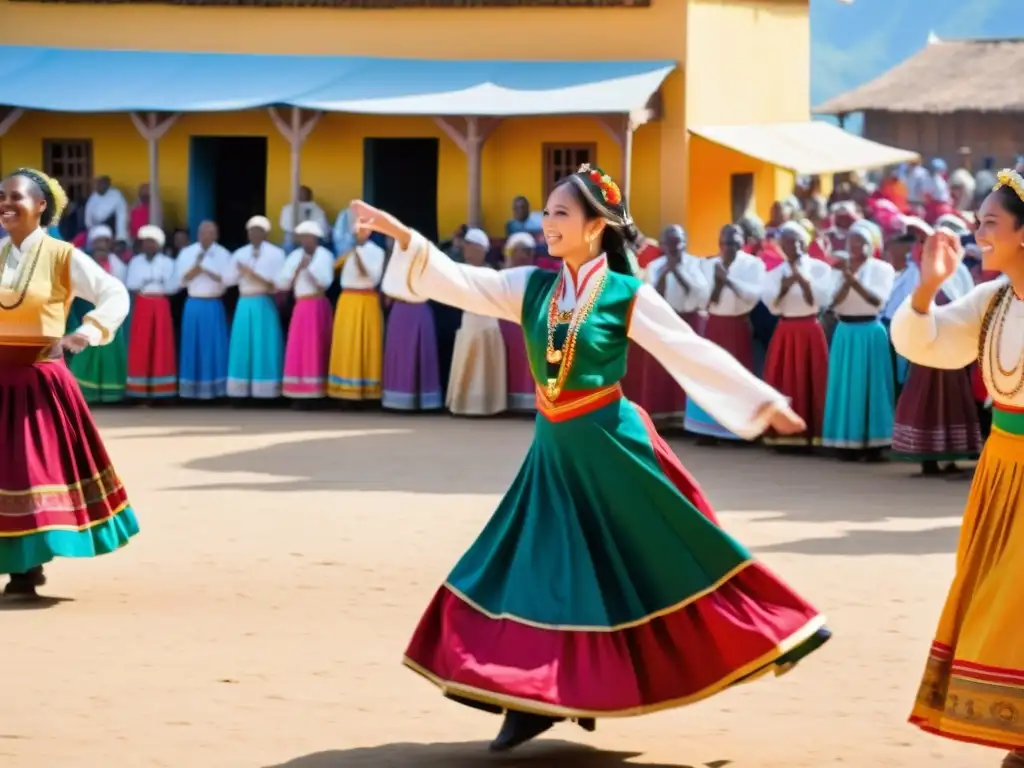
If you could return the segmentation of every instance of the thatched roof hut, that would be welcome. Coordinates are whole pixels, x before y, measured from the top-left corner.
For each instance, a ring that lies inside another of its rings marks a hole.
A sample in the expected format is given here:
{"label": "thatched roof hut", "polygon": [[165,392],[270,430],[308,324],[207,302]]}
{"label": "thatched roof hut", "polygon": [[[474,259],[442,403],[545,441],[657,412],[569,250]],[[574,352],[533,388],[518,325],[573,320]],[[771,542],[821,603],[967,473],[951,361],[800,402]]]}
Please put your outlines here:
{"label": "thatched roof hut", "polygon": [[943,158],[953,166],[966,162],[977,167],[983,157],[991,156],[998,164],[1011,163],[1024,147],[1024,90],[1020,85],[1024,70],[1024,39],[942,41],[933,36],[924,49],[874,80],[826,101],[815,109],[816,113],[843,116],[853,113],[864,113],[864,136],[876,142],[912,149],[926,156]]}
{"label": "thatched roof hut", "polygon": [[889,112],[941,114],[972,112],[1024,113],[1024,91],[1019,84],[1024,72],[1024,39],[935,41],[913,56],[874,80],[826,101],[815,109],[815,113],[837,115],[876,110]]}

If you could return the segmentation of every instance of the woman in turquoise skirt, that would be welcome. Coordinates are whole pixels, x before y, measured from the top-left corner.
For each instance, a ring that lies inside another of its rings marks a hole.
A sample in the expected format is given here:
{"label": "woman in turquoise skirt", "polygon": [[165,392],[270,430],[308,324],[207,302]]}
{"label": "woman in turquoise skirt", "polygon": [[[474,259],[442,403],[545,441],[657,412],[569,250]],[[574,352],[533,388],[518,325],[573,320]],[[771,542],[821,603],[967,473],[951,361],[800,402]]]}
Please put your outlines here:
{"label": "woman in turquoise skirt", "polygon": [[[91,404],[123,402],[125,396],[127,373],[127,347],[125,325],[122,325],[108,345],[88,347],[70,358],[69,366],[79,385],[86,403]],[[87,242],[88,253],[107,273],[123,284],[126,276],[127,266],[113,252],[114,243],[112,230],[103,224],[89,230]],[[70,317],[83,317],[93,310],[93,305],[81,298],[75,298],[69,313]]]}
{"label": "woman in turquoise skirt", "polygon": [[834,268],[831,307],[838,319],[830,350],[826,400],[821,445],[835,450],[843,460],[881,461],[885,449],[892,444],[896,398],[894,369],[888,334],[879,316],[894,287],[896,274],[892,266],[878,257],[882,243],[881,233],[873,223],[862,220],[850,227],[847,239],[848,258]]}
{"label": "woman in turquoise skirt", "polygon": [[600,170],[585,166],[551,192],[544,215],[544,232],[551,254],[565,261],[559,273],[528,266],[500,271],[457,264],[389,214],[357,201],[352,205],[359,226],[393,237],[397,244],[382,285],[386,293],[406,301],[434,300],[522,325],[537,392],[536,435],[524,463],[493,517],[432,599],[406,651],[405,664],[459,702],[506,716],[491,750],[510,750],[566,719],[592,731],[596,718],[632,716],[691,703],[765,672],[786,670],[829,638],[824,618],[721,528],[708,501],[641,409],[622,397],[621,386],[630,340],[650,352],[707,411],[735,433],[751,439],[770,426],[786,435],[805,428],[780,394],[761,382],[722,349],[696,335],[655,290],[635,277],[629,246],[636,234],[617,185]]}

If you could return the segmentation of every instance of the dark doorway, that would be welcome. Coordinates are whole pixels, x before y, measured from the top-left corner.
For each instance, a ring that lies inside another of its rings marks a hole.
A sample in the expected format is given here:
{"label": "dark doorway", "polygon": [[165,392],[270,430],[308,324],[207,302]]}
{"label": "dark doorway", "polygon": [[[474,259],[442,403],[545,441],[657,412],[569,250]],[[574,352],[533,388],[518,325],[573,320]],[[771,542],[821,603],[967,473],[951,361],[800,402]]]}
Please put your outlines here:
{"label": "dark doorway", "polygon": [[438,240],[437,203],[439,140],[432,138],[366,138],[364,142],[364,196],[367,201],[389,212],[434,242]]}
{"label": "dark doorway", "polygon": [[220,229],[220,243],[231,251],[247,243],[245,224],[253,215],[266,215],[266,191],[268,150],[266,137],[223,137],[193,136],[190,143],[188,224],[191,235],[195,237],[199,224],[208,219],[215,221]]}

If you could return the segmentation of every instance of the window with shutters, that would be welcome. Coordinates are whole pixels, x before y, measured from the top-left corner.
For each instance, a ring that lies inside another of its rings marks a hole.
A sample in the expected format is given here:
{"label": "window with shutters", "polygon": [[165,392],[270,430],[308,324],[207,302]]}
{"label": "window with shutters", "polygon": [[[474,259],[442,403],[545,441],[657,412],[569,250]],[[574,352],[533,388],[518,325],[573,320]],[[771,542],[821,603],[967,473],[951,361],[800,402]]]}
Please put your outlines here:
{"label": "window with shutters", "polygon": [[543,166],[543,189],[545,201],[552,190],[561,179],[576,172],[581,165],[585,163],[597,165],[596,144],[592,143],[573,144],[557,143],[545,143],[542,148]]}
{"label": "window with shutters", "polygon": [[59,181],[71,199],[83,203],[91,193],[93,177],[93,154],[92,141],[88,139],[43,139],[43,169],[45,173]]}

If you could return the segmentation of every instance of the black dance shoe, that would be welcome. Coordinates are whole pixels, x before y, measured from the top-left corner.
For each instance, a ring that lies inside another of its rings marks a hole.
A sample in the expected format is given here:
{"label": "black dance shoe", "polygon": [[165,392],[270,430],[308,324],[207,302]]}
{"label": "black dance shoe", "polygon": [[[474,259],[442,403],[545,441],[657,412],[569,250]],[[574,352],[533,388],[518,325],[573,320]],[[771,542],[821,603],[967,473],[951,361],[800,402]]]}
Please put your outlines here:
{"label": "black dance shoe", "polygon": [[37,587],[45,585],[46,579],[42,566],[38,566],[26,572],[19,574],[11,574],[9,582],[4,590],[4,596],[31,599],[38,596],[36,591]]}
{"label": "black dance shoe", "polygon": [[553,727],[559,720],[552,718],[510,710],[506,714],[501,730],[490,746],[490,752],[504,752],[509,751],[535,738]]}
{"label": "black dance shoe", "polygon": [[596,731],[596,720],[593,718],[579,718],[575,720],[576,724],[584,730],[591,733]]}

